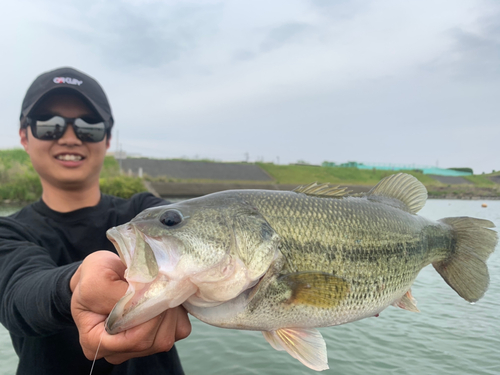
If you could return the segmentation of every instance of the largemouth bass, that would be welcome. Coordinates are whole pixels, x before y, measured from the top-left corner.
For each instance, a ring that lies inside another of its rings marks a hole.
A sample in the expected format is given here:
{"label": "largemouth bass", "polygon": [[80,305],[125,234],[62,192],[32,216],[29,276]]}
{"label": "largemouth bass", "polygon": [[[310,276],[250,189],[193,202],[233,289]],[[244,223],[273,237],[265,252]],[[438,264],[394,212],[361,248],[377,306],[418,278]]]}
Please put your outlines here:
{"label": "largemouth bass", "polygon": [[127,224],[110,229],[107,233],[127,267],[125,277],[129,284],[128,292],[115,306],[107,321],[107,333],[115,334],[144,322],[166,310],[182,304],[192,315],[209,324],[225,328],[262,331],[266,340],[277,350],[284,350],[310,368],[320,371],[328,368],[326,345],[321,335],[315,328],[342,324],[377,315],[391,304],[412,311],[418,311],[410,289],[420,270],[431,263],[448,284],[465,300],[473,303],[482,297],[488,286],[489,278],[486,260],[496,246],[497,236],[490,221],[466,217],[448,218],[432,221],[415,214],[424,206],[427,196],[426,188],[412,175],[398,174],[383,179],[367,195],[351,196],[344,189],[314,184],[299,188],[292,192],[255,190],[224,191],[166,206],[147,209]]}

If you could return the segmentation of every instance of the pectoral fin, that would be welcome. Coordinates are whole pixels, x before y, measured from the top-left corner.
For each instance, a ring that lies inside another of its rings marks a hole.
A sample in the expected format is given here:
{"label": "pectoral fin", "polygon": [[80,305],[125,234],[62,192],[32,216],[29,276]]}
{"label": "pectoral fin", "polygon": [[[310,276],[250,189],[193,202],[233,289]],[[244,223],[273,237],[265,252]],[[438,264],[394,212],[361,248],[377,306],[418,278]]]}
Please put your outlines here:
{"label": "pectoral fin", "polygon": [[276,331],[262,331],[263,335],[273,348],[279,351],[286,350],[290,355],[298,360],[306,366],[316,371],[321,371],[329,369],[325,342],[320,332],[315,329],[287,328],[283,328]]}
{"label": "pectoral fin", "polygon": [[291,295],[287,303],[300,304],[305,304],[321,308],[329,308],[338,305],[346,296],[349,290],[349,284],[343,279],[335,276],[331,274],[315,272],[302,272],[285,275],[280,278],[280,282],[285,283],[291,292]]}
{"label": "pectoral fin", "polygon": [[420,312],[418,308],[416,306],[417,303],[415,299],[412,295],[411,292],[411,288],[410,290],[398,300],[393,303],[392,305],[396,307],[399,307],[406,310],[414,312]]}

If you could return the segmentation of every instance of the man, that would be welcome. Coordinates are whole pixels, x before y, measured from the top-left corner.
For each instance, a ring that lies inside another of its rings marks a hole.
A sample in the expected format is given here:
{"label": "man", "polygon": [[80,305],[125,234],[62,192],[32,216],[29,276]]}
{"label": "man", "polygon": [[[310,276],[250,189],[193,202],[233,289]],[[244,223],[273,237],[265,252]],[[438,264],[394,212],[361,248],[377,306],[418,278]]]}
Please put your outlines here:
{"label": "man", "polygon": [[125,268],[105,234],[107,229],[130,220],[142,210],[166,202],[148,193],[137,194],[129,200],[100,194],[99,175],[110,140],[113,117],[104,91],[94,79],[72,68],[62,68],[40,75],[28,89],[22,106],[20,136],[21,142],[40,178],[43,190],[41,199],[9,217],[0,218],[0,322],[9,330],[15,350],[19,357],[18,374],[88,374],[99,343],[102,338],[97,358],[93,374],[183,374],[173,342],[189,335],[191,327],[185,310],[181,307],[172,309],[137,327],[113,336],[104,332],[104,321],[114,305],[125,293],[127,284],[123,277]]}

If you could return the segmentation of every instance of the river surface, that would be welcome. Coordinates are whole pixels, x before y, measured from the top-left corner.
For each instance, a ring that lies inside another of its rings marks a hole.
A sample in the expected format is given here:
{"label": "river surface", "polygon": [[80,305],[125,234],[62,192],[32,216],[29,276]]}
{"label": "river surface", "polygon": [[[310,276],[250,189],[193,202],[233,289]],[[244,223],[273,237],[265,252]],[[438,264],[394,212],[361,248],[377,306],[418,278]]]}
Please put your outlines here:
{"label": "river surface", "polygon": [[[500,370],[500,250],[498,246],[488,262],[491,280],[489,289],[484,297],[476,304],[469,304],[462,299],[445,283],[431,265],[422,270],[412,288],[412,292],[418,303],[419,313],[414,313],[391,306],[382,312],[378,318],[370,318],[340,326],[320,328],[327,345],[330,370],[321,373],[326,374],[353,375],[381,374],[478,375],[499,375]],[[265,340],[260,332],[229,330],[213,327],[192,318],[193,330],[188,338],[176,344],[186,373],[195,375],[226,374],[286,374],[316,374],[284,352],[275,351]],[[500,201],[429,200],[419,214],[432,219],[454,216],[471,216],[489,219],[500,228]],[[11,346],[9,335],[0,324],[0,375],[15,373],[17,358]],[[0,208],[0,215],[7,213]],[[480,207],[484,202],[488,208]]]}

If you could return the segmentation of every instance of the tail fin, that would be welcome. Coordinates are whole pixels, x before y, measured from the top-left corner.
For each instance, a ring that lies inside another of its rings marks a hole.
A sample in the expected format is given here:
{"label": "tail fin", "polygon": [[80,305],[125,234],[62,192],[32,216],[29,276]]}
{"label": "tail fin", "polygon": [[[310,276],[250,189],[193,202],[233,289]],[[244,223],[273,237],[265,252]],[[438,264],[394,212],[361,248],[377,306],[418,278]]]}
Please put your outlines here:
{"label": "tail fin", "polygon": [[444,261],[433,263],[433,266],[444,279],[461,297],[470,302],[474,302],[480,299],[487,290],[489,282],[489,273],[486,265],[486,261],[490,254],[494,251],[498,238],[497,233],[489,228],[494,228],[494,224],[490,221],[486,220],[467,217],[442,218],[440,221],[445,223],[451,226],[453,231],[456,244],[449,258],[445,259]]}

